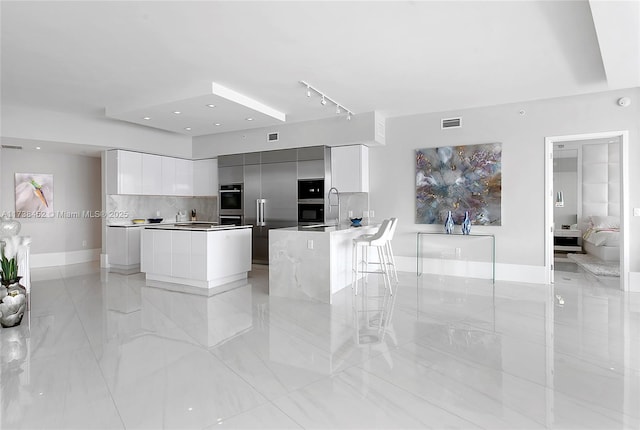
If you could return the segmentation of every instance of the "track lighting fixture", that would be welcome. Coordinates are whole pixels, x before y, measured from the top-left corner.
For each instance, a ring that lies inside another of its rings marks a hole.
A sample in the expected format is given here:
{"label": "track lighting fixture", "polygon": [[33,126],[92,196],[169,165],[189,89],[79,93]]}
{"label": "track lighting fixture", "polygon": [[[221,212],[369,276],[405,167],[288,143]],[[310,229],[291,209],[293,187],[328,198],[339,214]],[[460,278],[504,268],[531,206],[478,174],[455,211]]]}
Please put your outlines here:
{"label": "track lighting fixture", "polygon": [[307,88],[307,97],[311,97],[311,93],[312,91],[318,94],[321,98],[320,102],[324,107],[329,102],[333,103],[336,107],[336,114],[346,113],[347,115],[346,119],[351,120],[353,113],[343,105],[339,103],[332,99],[322,92],[318,90],[306,82],[304,81],[298,81]]}

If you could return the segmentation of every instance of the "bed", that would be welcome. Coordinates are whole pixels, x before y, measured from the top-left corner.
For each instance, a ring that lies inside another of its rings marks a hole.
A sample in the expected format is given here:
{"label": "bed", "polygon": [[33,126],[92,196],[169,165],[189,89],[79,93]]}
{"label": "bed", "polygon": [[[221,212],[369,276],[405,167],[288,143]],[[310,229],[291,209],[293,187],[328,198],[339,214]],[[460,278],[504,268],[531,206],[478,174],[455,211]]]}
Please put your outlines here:
{"label": "bed", "polygon": [[598,258],[605,261],[619,261],[620,257],[620,238],[619,217],[611,216],[590,216],[583,232],[583,248],[585,252]]}

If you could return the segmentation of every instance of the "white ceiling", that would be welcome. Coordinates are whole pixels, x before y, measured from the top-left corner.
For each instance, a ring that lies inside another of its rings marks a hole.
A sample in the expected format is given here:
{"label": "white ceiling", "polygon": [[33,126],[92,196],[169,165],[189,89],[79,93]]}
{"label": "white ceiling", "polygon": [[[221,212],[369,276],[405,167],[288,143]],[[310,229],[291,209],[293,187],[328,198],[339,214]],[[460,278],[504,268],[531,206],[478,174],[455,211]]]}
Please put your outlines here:
{"label": "white ceiling", "polygon": [[[388,116],[451,110],[640,86],[638,2],[595,2],[593,9],[587,1],[357,1],[301,2],[145,1],[51,1],[47,2],[1,1],[1,104],[104,117],[109,106],[129,106],[137,119],[145,115],[143,101],[154,100],[165,107],[184,98],[196,84],[216,82],[286,114],[287,123],[335,116],[335,105],[321,106],[317,96],[309,98],[299,81],[303,79],[356,114],[377,110]],[[265,121],[245,122],[246,111],[239,111],[233,128],[227,124],[205,131],[193,128],[188,115],[180,115],[181,123],[174,116],[151,125],[190,135],[266,126]],[[211,124],[219,121],[214,109],[198,113]],[[623,43],[615,42],[620,33],[627,37]]]}

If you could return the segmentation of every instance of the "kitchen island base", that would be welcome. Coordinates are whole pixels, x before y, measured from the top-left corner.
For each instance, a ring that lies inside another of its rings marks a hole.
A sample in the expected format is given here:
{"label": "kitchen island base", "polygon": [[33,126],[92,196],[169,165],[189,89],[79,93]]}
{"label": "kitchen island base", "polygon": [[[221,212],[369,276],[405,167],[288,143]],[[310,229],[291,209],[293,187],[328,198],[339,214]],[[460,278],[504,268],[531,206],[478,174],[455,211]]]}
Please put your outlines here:
{"label": "kitchen island base", "polygon": [[251,226],[233,226],[196,229],[171,226],[160,226],[156,227],[146,227],[142,233],[142,252],[141,271],[145,272],[147,285],[177,291],[208,295],[212,295],[224,291],[225,285],[246,279],[251,268]]}
{"label": "kitchen island base", "polygon": [[373,234],[378,230],[379,224],[357,228],[348,226],[321,227],[315,228],[295,227],[271,230],[269,237],[269,294],[275,296],[332,303],[332,296],[337,292],[351,285],[353,277],[352,264],[352,253],[353,239],[363,234]]}

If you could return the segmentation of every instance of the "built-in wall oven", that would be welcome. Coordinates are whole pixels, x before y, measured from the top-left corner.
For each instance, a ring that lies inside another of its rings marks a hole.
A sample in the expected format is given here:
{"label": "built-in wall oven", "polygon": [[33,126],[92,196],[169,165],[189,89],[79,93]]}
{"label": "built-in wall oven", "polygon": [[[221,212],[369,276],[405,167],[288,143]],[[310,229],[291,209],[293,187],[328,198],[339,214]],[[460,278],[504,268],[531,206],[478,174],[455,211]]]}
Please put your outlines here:
{"label": "built-in wall oven", "polygon": [[242,215],[221,215],[223,214],[219,215],[219,225],[244,225],[244,219]]}
{"label": "built-in wall oven", "polygon": [[243,184],[225,184],[220,185],[219,194],[219,225],[243,225]]}
{"label": "built-in wall oven", "polygon": [[298,224],[320,224],[324,223],[324,202],[322,201],[312,202],[314,201],[308,201],[306,202],[298,202]]}
{"label": "built-in wall oven", "polygon": [[325,207],[324,194],[324,179],[305,179],[303,180],[298,180],[298,224],[311,224],[324,223],[324,211]]}
{"label": "built-in wall oven", "polygon": [[309,200],[324,200],[324,179],[305,179],[303,180],[298,180],[298,202]]}
{"label": "built-in wall oven", "polygon": [[223,211],[232,211],[230,210],[238,211],[239,214],[242,214],[243,192],[242,194],[243,184],[229,184],[227,185],[221,185],[219,191],[220,210]]}

